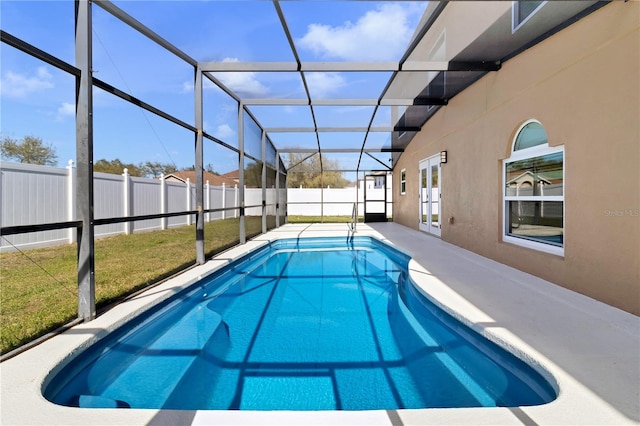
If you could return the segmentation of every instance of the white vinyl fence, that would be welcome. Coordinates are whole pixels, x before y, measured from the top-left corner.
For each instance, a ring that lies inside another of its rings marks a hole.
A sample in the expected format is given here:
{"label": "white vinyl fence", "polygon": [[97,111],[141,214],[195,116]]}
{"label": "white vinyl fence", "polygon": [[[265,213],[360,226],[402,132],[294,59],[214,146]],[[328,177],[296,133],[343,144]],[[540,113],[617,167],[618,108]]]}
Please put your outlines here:
{"label": "white vinyl fence", "polygon": [[[75,190],[76,170],[71,163],[65,168],[59,168],[18,163],[0,162],[0,227],[75,221]],[[94,219],[135,216],[195,210],[195,184],[166,181],[162,179],[152,179],[102,173],[94,173]],[[14,246],[21,249],[33,248],[75,242],[76,228],[65,229],[7,236],[0,239],[0,251],[12,251]],[[95,236],[100,237],[188,225],[195,223],[195,215],[187,215],[160,219],[154,219],[96,226]],[[237,207],[239,203],[238,187],[211,186],[206,182],[204,195],[205,209]],[[245,193],[245,205],[262,205],[262,189],[246,188]],[[238,210],[206,213],[205,222],[238,216]],[[262,215],[261,207],[246,210],[246,215]],[[268,189],[267,201],[275,200],[275,189]],[[268,207],[267,214],[275,216],[275,207]]]}
{"label": "white vinyl fence", "polygon": [[[0,162],[0,227],[75,221],[75,199],[76,171],[71,162],[66,168],[62,168],[5,162]],[[101,173],[94,173],[94,219],[135,216],[195,210],[195,185],[189,183],[173,182],[162,179],[152,179]],[[296,189],[280,190],[280,214],[311,216],[350,216],[357,196],[358,200],[359,215],[363,215],[364,190],[354,188]],[[12,251],[14,246],[20,249],[27,249],[75,242],[76,228],[36,232],[0,237],[0,251]],[[195,220],[193,214],[160,219],[154,219],[96,226],[95,236],[99,237],[175,227],[193,224]],[[204,194],[204,209],[239,207],[239,193],[237,187],[211,186],[206,182]],[[262,206],[262,188],[245,188],[245,206]],[[276,191],[273,187],[266,190],[267,215],[275,216]],[[239,216],[238,210],[205,214],[205,222]],[[367,189],[368,199],[384,199],[384,189]],[[262,207],[246,208],[246,216],[261,216]],[[367,208],[379,210],[381,203]],[[386,209],[391,215],[391,203]],[[389,200],[391,189],[387,188]]]}
{"label": "white vinyl fence", "polygon": [[[288,215],[294,216],[298,215],[305,216],[351,216],[354,202],[358,201],[358,216],[364,216],[364,189],[350,188],[326,188],[322,189],[316,188],[291,188],[287,190],[287,196],[288,202],[287,211]],[[384,212],[384,202],[380,201],[373,202],[370,200],[385,200],[384,188],[369,188],[366,194],[368,200],[367,211],[372,212],[380,213]],[[387,215],[391,217],[392,208],[391,199],[392,201],[391,188],[386,188],[387,194]]]}

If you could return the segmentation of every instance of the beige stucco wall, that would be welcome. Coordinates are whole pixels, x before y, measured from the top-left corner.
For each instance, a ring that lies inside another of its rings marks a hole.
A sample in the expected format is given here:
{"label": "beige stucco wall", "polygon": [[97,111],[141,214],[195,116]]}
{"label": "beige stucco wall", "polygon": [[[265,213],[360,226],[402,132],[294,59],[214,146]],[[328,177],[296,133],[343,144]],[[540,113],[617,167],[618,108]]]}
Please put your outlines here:
{"label": "beige stucco wall", "polygon": [[[443,150],[448,150],[449,162],[442,166],[442,239],[640,316],[640,1],[613,2],[505,63],[500,71],[488,74],[442,108],[423,128],[401,156],[394,172],[394,221],[418,229],[418,162]],[[526,119],[537,119],[544,125],[551,145],[565,145],[565,241],[564,258],[502,242],[502,160],[508,157],[515,131]],[[407,170],[406,195],[399,195],[400,169]],[[447,223],[452,216],[454,224]]]}

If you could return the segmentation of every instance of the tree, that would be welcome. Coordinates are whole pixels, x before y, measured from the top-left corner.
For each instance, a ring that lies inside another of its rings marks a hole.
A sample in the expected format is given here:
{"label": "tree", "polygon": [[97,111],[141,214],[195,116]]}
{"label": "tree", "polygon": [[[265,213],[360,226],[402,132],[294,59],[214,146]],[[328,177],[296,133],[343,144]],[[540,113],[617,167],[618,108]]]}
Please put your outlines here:
{"label": "tree", "polygon": [[[203,166],[203,171],[205,171],[219,176],[221,174],[214,170],[212,163],[208,163],[207,165]],[[191,166],[182,168],[181,171],[194,171],[196,170],[195,165],[192,164]]]}
{"label": "tree", "polygon": [[130,176],[145,177],[147,173],[146,172],[142,164],[138,165],[130,163],[124,163],[117,158],[115,160],[111,160],[101,159],[94,163],[94,171],[112,174],[123,174],[125,168],[128,169],[128,173]]}
{"label": "tree", "polygon": [[[316,154],[305,160],[308,154],[303,154],[289,153],[289,163],[292,167],[289,170],[288,177],[289,187],[296,188],[301,186],[304,188],[317,188],[329,186],[333,188],[343,188],[350,182],[343,177],[341,172],[329,171],[341,168],[339,163]],[[322,174],[321,169],[326,171]],[[320,161],[322,158],[322,169]]]}
{"label": "tree", "polygon": [[53,166],[57,166],[57,157],[54,146],[49,145],[45,145],[41,138],[33,136],[25,136],[20,142],[5,135],[0,141],[0,152],[3,159],[9,160],[13,160],[24,163]]}
{"label": "tree", "polygon": [[216,175],[220,175],[221,174],[217,172],[213,169],[213,165],[210,163],[208,163],[205,167],[204,165],[204,170],[208,172]]}
{"label": "tree", "polygon": [[124,163],[119,159],[117,158],[113,160],[100,159],[94,163],[94,171],[99,172],[113,174],[123,174],[125,168],[127,168],[129,176],[158,178],[162,174],[168,174],[176,171],[177,169],[173,164],[157,162],[141,162],[137,164],[129,163]]}
{"label": "tree", "polygon": [[262,188],[262,166],[258,163],[253,161],[244,168],[244,183],[246,187],[251,188]]}
{"label": "tree", "polygon": [[177,171],[177,168],[172,164],[168,163],[152,162],[148,161],[143,164],[145,165],[140,165],[144,171],[146,176],[157,178],[162,174],[166,175]]}

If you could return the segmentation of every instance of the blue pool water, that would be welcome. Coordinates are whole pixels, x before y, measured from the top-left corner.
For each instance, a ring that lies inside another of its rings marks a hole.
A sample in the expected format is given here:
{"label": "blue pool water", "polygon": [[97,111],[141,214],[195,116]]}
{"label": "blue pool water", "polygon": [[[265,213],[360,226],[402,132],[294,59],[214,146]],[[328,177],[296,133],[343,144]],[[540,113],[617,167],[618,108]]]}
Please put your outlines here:
{"label": "blue pool water", "polygon": [[188,409],[291,410],[353,410],[443,407],[511,406],[543,404],[557,397],[553,387],[528,365],[470,330],[434,306],[417,291],[407,276],[408,256],[372,238],[358,237],[279,240],[236,261],[94,345],[54,375],[43,392],[46,398],[58,404],[85,407],[114,407]]}

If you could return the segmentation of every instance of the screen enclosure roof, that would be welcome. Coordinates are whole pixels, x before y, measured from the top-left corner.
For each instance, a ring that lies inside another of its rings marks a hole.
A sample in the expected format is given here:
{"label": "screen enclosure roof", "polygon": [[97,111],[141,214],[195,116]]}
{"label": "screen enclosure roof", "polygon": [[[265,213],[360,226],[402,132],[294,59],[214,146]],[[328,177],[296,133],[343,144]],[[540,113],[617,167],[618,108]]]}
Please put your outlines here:
{"label": "screen enclosure roof", "polygon": [[[517,2],[455,1],[401,2],[331,1],[274,1],[169,2],[99,1],[95,4],[199,69],[205,78],[204,89],[215,86],[236,102],[265,132],[265,136],[282,159],[285,168],[295,167],[286,157],[291,152],[298,159],[320,154],[321,170],[360,171],[390,171],[406,146],[429,118],[460,92],[487,73],[499,71],[505,61],[595,9],[598,2],[584,1],[531,2],[533,12],[517,23]],[[491,17],[485,24],[469,18],[484,16]],[[168,19],[157,19],[159,8]]]}

